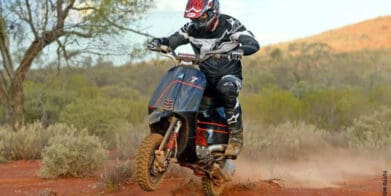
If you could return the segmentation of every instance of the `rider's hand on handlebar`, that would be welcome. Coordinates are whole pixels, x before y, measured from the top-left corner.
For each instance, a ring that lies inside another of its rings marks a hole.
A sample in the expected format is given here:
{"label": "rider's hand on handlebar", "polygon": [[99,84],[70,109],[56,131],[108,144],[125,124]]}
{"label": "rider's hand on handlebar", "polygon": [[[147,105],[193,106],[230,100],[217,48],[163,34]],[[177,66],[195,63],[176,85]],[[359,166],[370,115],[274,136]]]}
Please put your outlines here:
{"label": "rider's hand on handlebar", "polygon": [[235,49],[228,53],[228,60],[231,61],[238,61],[242,59],[243,55],[243,50],[241,49]]}
{"label": "rider's hand on handlebar", "polygon": [[166,53],[169,52],[169,46],[165,44],[164,45],[164,40],[163,40],[160,38],[155,38],[151,40],[147,45],[147,47],[149,50],[162,52]]}
{"label": "rider's hand on handlebar", "polygon": [[147,45],[147,48],[151,50],[157,49],[160,48],[161,43],[160,39],[156,38],[152,39]]}

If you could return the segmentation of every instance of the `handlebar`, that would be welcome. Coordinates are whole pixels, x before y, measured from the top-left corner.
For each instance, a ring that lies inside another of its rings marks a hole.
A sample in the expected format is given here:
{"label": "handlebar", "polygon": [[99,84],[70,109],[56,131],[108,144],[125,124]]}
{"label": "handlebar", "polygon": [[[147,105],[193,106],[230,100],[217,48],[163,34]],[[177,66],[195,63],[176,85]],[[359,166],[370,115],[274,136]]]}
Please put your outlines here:
{"label": "handlebar", "polygon": [[175,61],[179,64],[191,65],[198,64],[210,58],[221,59],[228,59],[228,54],[218,54],[212,53],[208,54],[203,57],[197,56],[193,54],[182,53],[178,53],[178,54],[173,50],[172,50],[167,46],[161,45],[158,47],[148,47],[149,50],[157,52],[161,52]]}
{"label": "handlebar", "polygon": [[208,58],[223,59],[228,59],[228,55],[226,54],[209,54],[202,58],[193,54],[179,53],[175,56],[174,56],[176,60],[181,61],[197,63],[200,63],[208,59]]}

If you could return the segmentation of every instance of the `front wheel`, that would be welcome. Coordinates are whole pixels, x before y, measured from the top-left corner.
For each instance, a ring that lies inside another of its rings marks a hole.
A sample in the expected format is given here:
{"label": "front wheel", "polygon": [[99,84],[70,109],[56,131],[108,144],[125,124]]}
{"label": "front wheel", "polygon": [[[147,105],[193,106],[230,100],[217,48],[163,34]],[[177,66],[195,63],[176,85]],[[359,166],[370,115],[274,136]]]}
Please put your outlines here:
{"label": "front wheel", "polygon": [[225,183],[218,184],[214,183],[212,179],[208,177],[202,177],[201,181],[203,192],[204,190],[205,195],[210,196],[218,196],[222,194],[225,187]]}
{"label": "front wheel", "polygon": [[163,178],[165,171],[158,171],[155,167],[155,161],[156,159],[155,152],[159,147],[160,143],[162,142],[163,136],[159,134],[151,134],[144,138],[144,139],[137,151],[136,158],[136,179],[140,187],[145,191],[154,191],[159,185]]}

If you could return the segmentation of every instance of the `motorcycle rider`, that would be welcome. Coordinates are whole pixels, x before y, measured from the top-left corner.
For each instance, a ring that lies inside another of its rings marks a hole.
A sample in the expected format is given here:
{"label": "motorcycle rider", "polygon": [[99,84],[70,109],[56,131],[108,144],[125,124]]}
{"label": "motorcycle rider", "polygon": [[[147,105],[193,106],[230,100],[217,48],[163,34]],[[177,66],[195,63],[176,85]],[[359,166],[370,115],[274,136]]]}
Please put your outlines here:
{"label": "motorcycle rider", "polygon": [[238,20],[230,16],[224,14],[220,14],[219,4],[219,0],[188,0],[184,16],[185,18],[189,18],[191,22],[187,23],[179,30],[168,37],[158,38],[153,39],[147,46],[151,48],[157,48],[163,45],[169,50],[175,50],[178,46],[190,43],[195,53],[202,58],[208,54],[219,53],[224,53],[228,54],[228,59],[220,59],[210,58],[200,64],[200,70],[206,75],[207,81],[207,86],[205,91],[205,95],[215,97],[222,103],[227,120],[229,135],[228,144],[225,153],[226,156],[237,156],[240,152],[243,142],[243,137],[242,114],[238,98],[239,93],[242,87],[242,72],[241,57],[253,54],[259,50],[259,45],[252,33],[245,28]]}

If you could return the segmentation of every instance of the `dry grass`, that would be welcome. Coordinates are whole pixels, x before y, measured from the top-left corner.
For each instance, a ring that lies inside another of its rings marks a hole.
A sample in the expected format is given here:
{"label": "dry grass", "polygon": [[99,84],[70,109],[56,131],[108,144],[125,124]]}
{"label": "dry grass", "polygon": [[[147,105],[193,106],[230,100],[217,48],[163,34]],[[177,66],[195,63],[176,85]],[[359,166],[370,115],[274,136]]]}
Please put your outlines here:
{"label": "dry grass", "polygon": [[112,166],[105,166],[104,171],[101,178],[103,180],[110,192],[114,192],[119,190],[122,185],[130,180],[131,180],[134,171],[134,167],[133,164],[129,161],[118,161]]}

